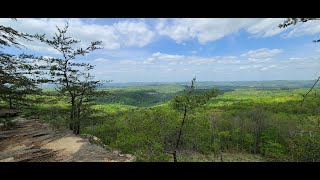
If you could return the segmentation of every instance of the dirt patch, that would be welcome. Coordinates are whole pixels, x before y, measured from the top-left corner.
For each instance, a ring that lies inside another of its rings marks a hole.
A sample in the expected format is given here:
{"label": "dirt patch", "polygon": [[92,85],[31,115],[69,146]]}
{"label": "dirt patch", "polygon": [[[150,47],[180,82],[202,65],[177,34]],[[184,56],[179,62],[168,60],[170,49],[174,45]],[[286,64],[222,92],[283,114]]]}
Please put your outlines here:
{"label": "dirt patch", "polygon": [[81,146],[82,146],[87,142],[80,142],[78,141],[82,139],[81,138],[73,136],[67,136],[69,137],[64,137],[60,139],[56,140],[55,140],[41,147],[44,149],[50,149],[55,151],[59,150],[63,150],[58,154],[61,156],[72,158],[72,154],[74,154],[80,150]]}

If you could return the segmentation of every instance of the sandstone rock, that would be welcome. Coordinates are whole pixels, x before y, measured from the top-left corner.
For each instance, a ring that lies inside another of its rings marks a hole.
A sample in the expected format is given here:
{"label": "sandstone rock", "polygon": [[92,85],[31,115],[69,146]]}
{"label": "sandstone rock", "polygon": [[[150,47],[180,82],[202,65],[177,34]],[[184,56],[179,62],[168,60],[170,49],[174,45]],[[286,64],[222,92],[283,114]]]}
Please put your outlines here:
{"label": "sandstone rock", "polygon": [[103,144],[102,140],[97,137],[90,135],[75,135],[69,130],[55,130],[38,120],[27,119],[19,117],[15,117],[14,119],[18,119],[17,124],[13,129],[6,131],[0,131],[0,161],[3,162],[74,162],[130,162],[135,161],[135,157],[131,155],[123,154],[119,151],[111,151],[107,146]]}

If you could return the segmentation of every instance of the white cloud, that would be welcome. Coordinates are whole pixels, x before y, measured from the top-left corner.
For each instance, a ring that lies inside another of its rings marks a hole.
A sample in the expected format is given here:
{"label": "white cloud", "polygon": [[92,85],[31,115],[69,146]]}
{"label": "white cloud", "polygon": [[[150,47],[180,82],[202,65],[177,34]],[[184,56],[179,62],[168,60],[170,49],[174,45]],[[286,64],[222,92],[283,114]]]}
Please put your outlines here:
{"label": "white cloud", "polygon": [[182,55],[174,55],[168,54],[157,52],[152,54],[152,58],[154,58],[156,60],[162,60],[171,61],[182,60],[186,57]]}
{"label": "white cloud", "polygon": [[203,58],[204,57],[190,56],[189,57],[185,57],[191,61],[187,62],[190,64],[199,64],[197,65],[204,64],[215,64],[213,63],[222,64],[239,64],[240,62],[240,61],[237,57],[233,56],[218,56]]}
{"label": "white cloud", "polygon": [[142,21],[135,22],[131,21],[123,21],[116,23],[113,25],[115,28],[117,33],[120,34],[120,39],[122,43],[128,46],[135,46],[142,47],[146,45],[151,42],[152,38],[154,37],[154,33],[150,30],[149,29],[146,23]]}
{"label": "white cloud", "polygon": [[264,59],[268,58],[273,57],[282,53],[283,53],[283,50],[279,49],[275,49],[261,48],[262,49],[252,50],[250,51],[241,55],[243,57],[247,57],[253,59],[251,60],[260,59]]}
{"label": "white cloud", "polygon": [[[88,45],[93,41],[102,40],[104,49],[112,50],[127,47],[143,47],[149,44],[155,38],[156,34],[170,37],[178,43],[183,44],[185,40],[196,39],[201,45],[210,42],[215,41],[231,34],[234,34],[242,30],[246,31],[256,37],[270,37],[281,33],[288,30],[284,37],[294,37],[309,34],[313,35],[320,32],[320,21],[311,21],[286,28],[279,28],[278,25],[284,21],[284,18],[196,18],[162,19],[157,20],[154,27],[149,24],[143,19],[138,19],[120,20],[112,24],[104,25],[98,24],[94,24],[95,20],[67,19],[51,18],[35,19],[27,18],[16,21],[6,18],[0,18],[0,24],[7,25],[12,27],[20,31],[32,34],[37,33],[41,34],[44,33],[52,37],[56,31],[56,26],[61,27],[68,21],[70,26],[69,33],[73,38],[82,40],[81,45]],[[37,41],[29,42],[23,41],[22,44],[27,45],[28,48],[38,51],[46,51],[52,53],[57,53],[57,51]],[[198,54],[199,52],[195,50],[189,52],[193,54]]]}
{"label": "white cloud", "polygon": [[278,25],[286,20],[284,19],[286,18],[267,18],[259,21],[246,28],[247,32],[254,34],[259,37],[270,37],[278,34],[287,29],[283,28],[279,28]]}
{"label": "white cloud", "polygon": [[[264,76],[268,79],[273,77],[277,79],[310,79],[319,68],[319,56],[298,58],[294,55],[293,58],[279,58],[275,57],[266,61],[264,59],[259,61],[253,61],[249,58],[244,58],[240,55],[236,56],[215,56],[211,57],[191,56],[184,55],[180,62],[177,60],[167,61],[158,57],[178,57],[183,55],[173,54],[166,54],[158,52],[150,55],[143,59],[132,59],[110,60],[111,63],[103,63],[104,61],[109,59],[99,58],[91,61],[99,63],[95,68],[93,73],[97,78],[127,81],[135,81],[138,79],[145,82],[147,78],[150,81],[168,81],[177,81],[186,76],[196,75],[202,80],[253,80],[261,78],[260,76]],[[183,65],[179,64],[184,61]],[[244,54],[250,54],[249,52]],[[274,75],[271,77],[270,74]]]}
{"label": "white cloud", "polygon": [[[115,23],[111,25],[107,25],[89,24],[84,22],[80,19],[60,19],[56,18],[48,19],[33,19],[27,18],[23,19],[19,19],[16,21],[9,19],[0,18],[0,24],[11,27],[25,33],[33,34],[37,33],[41,34],[45,33],[48,37],[52,37],[56,31],[56,26],[63,28],[66,22],[69,22],[69,27],[68,34],[74,38],[81,40],[81,45],[89,46],[91,41],[96,41],[101,40],[102,44],[105,49],[117,49],[121,47],[130,46],[135,46],[142,47],[146,45],[152,41],[154,34],[147,25],[144,21],[131,21],[127,20]],[[56,51],[40,42],[36,41],[29,42],[23,41],[22,44],[28,45],[27,47],[34,50],[39,51],[45,50],[52,53],[57,53]]]}
{"label": "white cloud", "polygon": [[251,24],[257,21],[259,19],[244,19],[236,18],[232,19],[222,18],[186,18],[182,19],[174,19],[170,20],[166,19],[160,19],[156,27],[157,30],[160,35],[164,35],[168,36],[173,39],[180,44],[183,41],[194,38],[197,39],[200,44],[204,44],[208,42],[217,40],[227,35],[238,32],[242,28],[246,27]]}
{"label": "white cloud", "polygon": [[298,58],[293,57],[289,58],[289,60],[301,60],[303,58]]}
{"label": "white cloud", "polygon": [[285,37],[295,37],[305,35],[313,35],[319,33],[320,33],[320,20],[312,20],[314,21],[309,21],[304,23],[300,23],[294,26],[292,31],[285,35]]}
{"label": "white cloud", "polygon": [[153,58],[148,58],[147,60],[143,61],[143,64],[154,64],[155,59]]}
{"label": "white cloud", "polygon": [[209,58],[195,57],[190,57],[189,59],[191,60],[187,63],[190,64],[195,64],[199,65],[204,64],[212,64],[216,62],[217,61],[213,58]]}
{"label": "white cloud", "polygon": [[241,66],[240,65],[239,70],[247,70],[252,72],[253,71],[264,71],[269,70],[275,68],[279,68],[278,65],[271,64],[271,65],[258,64],[255,64],[251,65],[247,65]]}
{"label": "white cloud", "polygon": [[100,62],[98,63],[102,62],[105,63],[106,62],[110,62],[110,60],[102,58],[98,58],[92,61],[95,62]]}
{"label": "white cloud", "polygon": [[210,42],[215,41],[224,37],[228,35],[237,33],[242,29],[256,37],[260,37],[265,38],[274,36],[286,31],[288,31],[284,37],[294,37],[303,35],[308,34],[315,34],[320,33],[320,21],[310,21],[286,28],[279,28],[278,25],[284,22],[286,18],[182,18],[178,19],[160,19],[156,24],[155,28],[160,35],[168,36],[177,42],[181,44],[185,41],[192,39],[196,39],[200,44],[204,44]]}
{"label": "white cloud", "polygon": [[275,65],[269,65],[269,66],[261,68],[260,71],[264,71],[269,70],[273,68],[277,68],[279,66]]}
{"label": "white cloud", "polygon": [[[167,54],[159,52],[152,54],[144,60],[138,59],[134,60],[126,59],[120,60],[115,64],[121,65],[121,67],[128,65],[135,65],[143,67],[148,66],[148,68],[155,69],[159,68],[163,69],[168,69],[174,68],[183,70],[184,68],[190,69],[190,67],[197,67],[193,65],[196,65],[200,68],[213,68],[230,67],[231,69],[244,70],[259,70],[264,71],[269,69],[278,68],[276,69],[283,68],[293,63],[299,65],[309,66],[310,63],[315,64],[312,62],[318,62],[319,58],[291,58],[281,59],[274,57],[284,51],[280,49],[273,49],[261,48],[263,49],[252,50],[238,56],[215,56],[211,57],[191,56],[182,55],[174,54]],[[247,57],[245,59],[242,57]],[[306,62],[304,61],[309,60]]]}
{"label": "white cloud", "polygon": [[227,57],[223,58],[225,59],[221,58],[223,59],[219,58],[220,60],[217,61],[217,63],[226,64],[238,64],[242,62],[238,59],[230,59]]}
{"label": "white cloud", "polygon": [[241,66],[238,68],[242,70],[249,69],[254,69],[259,68],[264,66],[260,64],[256,64],[258,65],[251,65]]}

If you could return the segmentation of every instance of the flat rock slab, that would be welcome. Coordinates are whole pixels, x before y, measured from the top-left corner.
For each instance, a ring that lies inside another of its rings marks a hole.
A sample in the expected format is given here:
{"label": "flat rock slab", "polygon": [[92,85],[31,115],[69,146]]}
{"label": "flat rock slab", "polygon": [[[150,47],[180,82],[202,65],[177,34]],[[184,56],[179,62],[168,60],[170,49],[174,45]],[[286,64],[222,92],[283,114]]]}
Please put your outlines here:
{"label": "flat rock slab", "polygon": [[12,121],[16,121],[16,125],[12,130],[0,131],[0,162],[74,162],[130,162],[135,161],[135,157],[131,155],[121,154],[116,151],[109,151],[100,146],[95,144],[91,144],[89,140],[73,134],[72,131],[66,130],[54,130],[47,124],[36,119],[26,119],[21,117],[17,117]]}

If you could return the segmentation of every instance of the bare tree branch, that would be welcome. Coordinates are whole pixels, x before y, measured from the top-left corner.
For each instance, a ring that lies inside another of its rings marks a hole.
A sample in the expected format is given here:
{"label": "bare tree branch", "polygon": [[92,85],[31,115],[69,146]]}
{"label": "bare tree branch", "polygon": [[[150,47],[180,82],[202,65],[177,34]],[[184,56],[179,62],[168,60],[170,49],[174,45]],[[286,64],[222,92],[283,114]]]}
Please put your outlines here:
{"label": "bare tree branch", "polygon": [[[302,107],[302,104],[305,100],[310,92],[313,90],[316,90],[314,88],[317,83],[319,82],[320,78],[320,76],[319,76],[313,85],[305,95],[302,96],[304,97],[303,99],[301,102],[300,101]],[[298,105],[299,103],[300,102],[297,103]]]}

